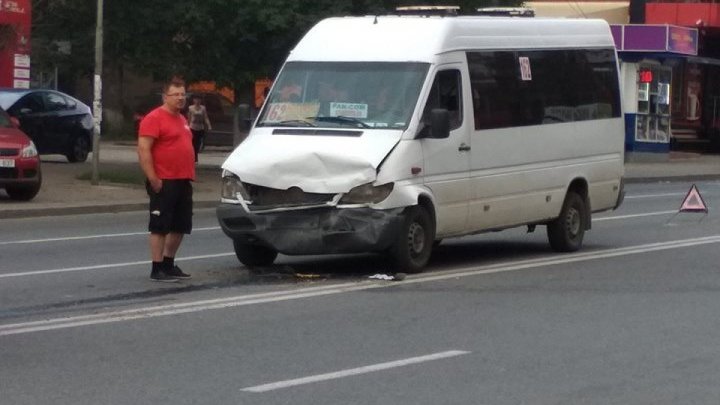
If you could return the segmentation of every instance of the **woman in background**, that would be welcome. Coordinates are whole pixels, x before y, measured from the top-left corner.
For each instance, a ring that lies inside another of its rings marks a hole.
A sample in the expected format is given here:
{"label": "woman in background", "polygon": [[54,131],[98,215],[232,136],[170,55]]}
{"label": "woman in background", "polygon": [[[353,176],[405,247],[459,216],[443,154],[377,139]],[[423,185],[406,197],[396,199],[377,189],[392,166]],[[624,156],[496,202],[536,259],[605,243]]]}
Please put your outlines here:
{"label": "woman in background", "polygon": [[198,154],[203,144],[206,131],[212,129],[210,121],[205,106],[202,105],[200,96],[194,96],[192,99],[192,103],[188,108],[187,118],[193,137],[192,141],[195,155],[195,163],[198,163]]}

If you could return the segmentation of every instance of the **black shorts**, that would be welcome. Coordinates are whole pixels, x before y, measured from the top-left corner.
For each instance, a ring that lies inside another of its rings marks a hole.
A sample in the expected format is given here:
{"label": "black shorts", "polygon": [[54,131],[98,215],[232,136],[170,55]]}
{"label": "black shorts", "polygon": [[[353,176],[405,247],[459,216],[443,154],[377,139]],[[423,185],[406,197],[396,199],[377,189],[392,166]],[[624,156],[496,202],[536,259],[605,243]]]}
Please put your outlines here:
{"label": "black shorts", "polygon": [[162,189],[156,194],[150,186],[149,182],[146,181],[146,189],[150,198],[149,211],[149,232],[161,234],[175,233],[190,234],[192,229],[192,210],[193,206],[192,195],[193,194],[192,185],[190,180],[162,180]]}

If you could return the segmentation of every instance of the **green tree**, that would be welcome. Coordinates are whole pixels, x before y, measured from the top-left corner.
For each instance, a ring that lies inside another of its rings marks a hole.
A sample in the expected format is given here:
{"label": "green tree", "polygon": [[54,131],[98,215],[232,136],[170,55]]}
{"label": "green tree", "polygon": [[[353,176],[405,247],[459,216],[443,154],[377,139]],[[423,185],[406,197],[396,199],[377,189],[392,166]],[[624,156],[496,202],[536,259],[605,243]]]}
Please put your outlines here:
{"label": "green tree", "polygon": [[[322,18],[337,15],[361,15],[391,12],[399,5],[434,4],[447,4],[447,1],[349,0],[125,0],[121,1],[105,1],[104,36],[104,64],[108,72],[117,72],[113,77],[122,80],[125,69],[163,79],[173,73],[181,73],[189,80],[212,80],[238,89],[248,85],[257,77],[274,75],[291,49],[308,29]],[[96,0],[35,0],[33,6],[33,63],[36,68],[58,67],[72,76],[90,76],[93,70]],[[512,0],[462,0],[451,2],[460,6],[463,14],[470,14],[476,7],[520,4]],[[71,44],[71,54],[58,53],[58,40]]]}

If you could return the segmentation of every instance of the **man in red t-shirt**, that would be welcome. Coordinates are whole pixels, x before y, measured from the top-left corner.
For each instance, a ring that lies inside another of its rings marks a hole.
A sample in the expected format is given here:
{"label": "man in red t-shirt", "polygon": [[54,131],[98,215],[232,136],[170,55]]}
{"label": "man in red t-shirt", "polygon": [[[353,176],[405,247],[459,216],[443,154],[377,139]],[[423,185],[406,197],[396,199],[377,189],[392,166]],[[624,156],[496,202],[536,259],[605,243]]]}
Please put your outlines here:
{"label": "man in red t-shirt", "polygon": [[138,137],[138,153],[140,165],[147,179],[146,188],[150,199],[149,240],[152,262],[151,279],[155,281],[176,282],[182,278],[191,278],[174,264],[174,259],[185,234],[190,234],[192,229],[192,182],[195,178],[195,166],[191,132],[185,117],[180,113],[185,103],[185,86],[182,80],[175,78],[163,86],[163,104],[146,115],[140,123]]}

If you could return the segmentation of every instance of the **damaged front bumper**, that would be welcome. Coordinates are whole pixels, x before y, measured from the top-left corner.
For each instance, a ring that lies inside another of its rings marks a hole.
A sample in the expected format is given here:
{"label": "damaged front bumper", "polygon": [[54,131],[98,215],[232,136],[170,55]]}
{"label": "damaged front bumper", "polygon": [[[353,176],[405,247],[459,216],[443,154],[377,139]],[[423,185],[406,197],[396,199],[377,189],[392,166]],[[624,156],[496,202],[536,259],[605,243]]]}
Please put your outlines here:
{"label": "damaged front bumper", "polygon": [[348,253],[375,252],[387,249],[395,242],[402,219],[403,207],[385,210],[377,210],[369,208],[346,208],[326,207],[303,210],[292,210],[258,213],[249,213],[241,205],[222,203],[217,207],[217,216],[222,230],[232,239],[243,243],[267,246],[281,253],[291,255]]}

